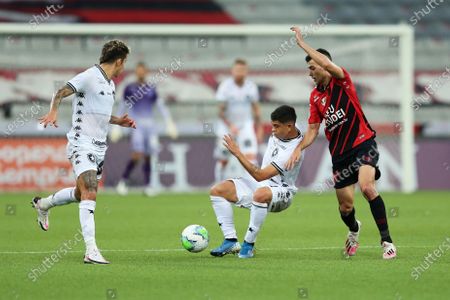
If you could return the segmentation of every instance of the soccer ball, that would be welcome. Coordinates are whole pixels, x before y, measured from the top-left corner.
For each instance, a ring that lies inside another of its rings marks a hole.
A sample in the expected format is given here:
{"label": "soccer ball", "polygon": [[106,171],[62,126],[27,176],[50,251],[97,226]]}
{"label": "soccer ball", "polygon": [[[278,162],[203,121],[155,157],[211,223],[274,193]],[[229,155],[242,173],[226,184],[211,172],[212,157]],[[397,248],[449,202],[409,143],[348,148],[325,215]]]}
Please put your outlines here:
{"label": "soccer ball", "polygon": [[207,248],[209,242],[209,238],[208,231],[203,226],[199,225],[188,225],[183,231],[181,235],[181,239],[182,245],[185,249],[191,252],[199,252]]}

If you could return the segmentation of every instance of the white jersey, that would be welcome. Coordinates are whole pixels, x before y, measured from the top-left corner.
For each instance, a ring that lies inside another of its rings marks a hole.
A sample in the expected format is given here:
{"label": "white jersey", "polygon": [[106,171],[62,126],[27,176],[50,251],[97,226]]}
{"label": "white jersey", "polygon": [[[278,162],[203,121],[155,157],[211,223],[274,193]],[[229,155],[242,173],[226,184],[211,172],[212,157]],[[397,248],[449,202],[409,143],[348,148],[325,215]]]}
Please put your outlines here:
{"label": "white jersey", "polygon": [[253,121],[252,106],[252,102],[259,102],[259,93],[256,84],[251,81],[246,79],[241,87],[236,84],[233,78],[228,78],[219,85],[216,95],[217,100],[226,104],[225,118],[238,127],[242,127],[247,121]]}
{"label": "white jersey", "polygon": [[265,181],[264,180],[264,185],[273,185],[274,183],[280,186],[286,187],[295,193],[297,190],[295,183],[299,174],[300,169],[303,159],[303,155],[300,162],[298,163],[290,170],[285,170],[285,163],[288,161],[298,144],[302,141],[303,137],[299,131],[299,136],[295,138],[287,140],[281,140],[272,135],[269,139],[262,163],[262,168],[264,168],[271,164],[278,170],[279,174]]}
{"label": "white jersey", "polygon": [[69,142],[75,145],[90,143],[101,149],[106,149],[106,140],[110,123],[109,123],[113,108],[115,93],[115,86],[113,81],[108,79],[107,75],[99,65],[96,65],[70,79],[67,83],[75,92],[75,96],[72,103],[73,112],[72,119],[72,127],[67,136]]}

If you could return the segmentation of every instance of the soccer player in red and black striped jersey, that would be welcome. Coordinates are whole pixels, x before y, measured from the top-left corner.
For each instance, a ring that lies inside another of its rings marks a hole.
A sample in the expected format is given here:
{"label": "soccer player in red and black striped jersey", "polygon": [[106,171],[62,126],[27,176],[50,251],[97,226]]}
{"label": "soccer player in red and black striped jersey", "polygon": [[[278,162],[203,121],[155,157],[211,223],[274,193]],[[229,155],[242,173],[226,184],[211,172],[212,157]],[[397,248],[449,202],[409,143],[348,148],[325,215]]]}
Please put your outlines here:
{"label": "soccer player in red and black striped jersey", "polygon": [[319,132],[320,125],[324,120],[325,126],[325,133],[329,143],[329,150],[332,156],[334,184],[339,205],[339,210],[343,221],[349,229],[345,246],[345,253],[349,256],[354,256],[359,245],[358,240],[361,227],[361,222],[355,219],[354,198],[355,183],[358,183],[363,194],[370,204],[371,211],[380,233],[384,259],[396,258],[396,250],[389,233],[385,207],[384,203],[375,186],[375,182],[381,175],[377,165],[379,155],[375,138],[376,134],[364,115],[349,72],[333,63],[330,53],[323,49],[314,49],[305,42],[298,26],[290,29],[295,32],[298,45],[307,53],[306,60],[312,78],[316,86],[311,93],[310,100],[310,112],[308,129],[303,140],[297,147],[286,166],[289,170],[300,158],[302,150],[312,144]]}

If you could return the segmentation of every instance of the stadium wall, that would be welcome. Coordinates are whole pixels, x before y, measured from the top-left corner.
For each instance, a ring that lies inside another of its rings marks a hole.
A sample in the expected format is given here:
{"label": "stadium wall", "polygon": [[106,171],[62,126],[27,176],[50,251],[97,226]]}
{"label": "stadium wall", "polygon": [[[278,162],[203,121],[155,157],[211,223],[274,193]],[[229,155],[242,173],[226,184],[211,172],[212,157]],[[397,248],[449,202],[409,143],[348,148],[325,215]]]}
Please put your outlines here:
{"label": "stadium wall", "polygon": [[[65,148],[66,142],[65,138],[22,138],[0,139],[0,190],[4,191],[43,190],[50,190],[73,185],[74,177],[66,157]],[[152,175],[154,184],[165,190],[178,191],[206,188],[212,185],[214,176],[213,172],[214,168],[213,150],[215,143],[215,136],[198,136],[182,137],[175,141],[165,138],[161,138],[161,151],[153,166]],[[417,181],[419,189],[450,189],[450,161],[448,157],[450,150],[450,140],[430,139],[417,139],[416,144],[416,161],[418,173]],[[300,187],[320,193],[332,189],[331,170],[331,161],[328,153],[327,142],[323,139],[318,139],[307,151],[298,183]],[[397,141],[386,138],[379,138],[378,142],[380,157],[379,165],[383,175],[377,184],[381,190],[395,190],[400,188],[402,173]],[[127,138],[110,145],[106,157],[103,180],[104,187],[112,187],[116,185],[125,167],[130,152]],[[138,186],[144,184],[140,166],[131,175],[131,185]],[[240,175],[240,170],[235,161],[230,166],[230,176]]]}

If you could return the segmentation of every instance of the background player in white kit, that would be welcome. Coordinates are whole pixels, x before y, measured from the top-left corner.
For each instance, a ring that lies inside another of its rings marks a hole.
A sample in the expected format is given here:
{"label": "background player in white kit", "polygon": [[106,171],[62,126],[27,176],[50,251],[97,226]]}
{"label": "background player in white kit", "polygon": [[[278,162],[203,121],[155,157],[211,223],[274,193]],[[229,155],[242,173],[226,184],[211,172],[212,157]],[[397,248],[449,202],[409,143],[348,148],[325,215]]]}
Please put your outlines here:
{"label": "background player in white kit", "polygon": [[225,169],[228,163],[229,153],[226,148],[222,145],[222,139],[225,134],[230,134],[236,141],[244,155],[253,163],[257,163],[258,142],[262,142],[263,136],[263,129],[260,120],[259,93],[256,84],[246,78],[248,73],[248,66],[245,60],[241,59],[236,59],[231,71],[232,77],[225,80],[219,85],[216,95],[216,99],[220,102],[219,109],[219,119],[216,130],[217,143],[214,155],[216,160],[215,173],[215,181],[219,182],[225,179],[224,176]]}
{"label": "background player in white kit", "polygon": [[84,259],[84,263],[105,264],[109,263],[100,253],[95,241],[95,230],[94,213],[96,205],[97,183],[101,176],[104,158],[107,147],[106,139],[110,123],[121,126],[136,128],[135,122],[125,114],[121,117],[112,116],[112,111],[115,93],[115,86],[111,78],[116,77],[123,71],[129,49],[126,44],[118,40],[113,40],[106,43],[103,47],[100,59],[100,64],[96,65],[77,75],[54,95],[49,113],[39,119],[44,126],[51,125],[57,127],[57,120],[58,108],[62,99],[75,93],[72,104],[73,109],[72,122],[72,127],[68,134],[67,154],[76,176],[76,186],[61,190],[45,198],[35,197],[31,203],[38,213],[38,223],[45,232],[49,229],[48,215],[50,208],[79,201],[79,217],[83,236],[86,246],[86,251]]}
{"label": "background player in white kit", "polygon": [[[130,116],[139,124],[139,128],[131,132],[131,146],[132,150],[131,157],[126,166],[121,179],[117,185],[116,190],[121,195],[126,195],[128,192],[128,180],[132,171],[142,158],[144,161],[143,168],[145,187],[144,193],[148,196],[153,196],[157,193],[151,187],[150,179],[151,169],[151,157],[157,156],[159,149],[158,129],[156,125],[155,114],[156,107],[164,120],[167,134],[173,139],[177,138],[178,132],[175,124],[172,119],[169,111],[164,103],[163,99],[159,97],[155,85],[147,81],[149,71],[145,63],[139,62],[136,67],[135,72],[136,77],[135,81],[127,85],[124,91],[123,98],[119,105],[118,114],[120,115],[126,112],[128,107]],[[121,137],[121,128],[115,127],[111,132],[111,141],[115,142]]]}
{"label": "background player in white kit", "polygon": [[[300,169],[302,160],[298,161],[291,170],[286,170],[284,166],[289,159],[297,145],[302,141],[303,137],[295,125],[296,121],[296,114],[294,108],[283,104],[271,113],[273,135],[269,139],[261,168],[251,163],[241,151],[239,147],[228,134],[223,137],[224,145],[239,161],[253,178],[244,177],[229,179],[217,184],[211,188],[210,195],[211,202],[225,239],[219,247],[211,251],[211,255],[218,256],[239,252],[239,258],[250,258],[254,256],[254,245],[258,233],[266,217],[268,212],[279,212],[286,209],[290,206],[293,197],[297,191],[295,185]],[[234,225],[232,203],[239,207],[250,208],[250,222],[242,246],[238,243],[236,230]]]}

